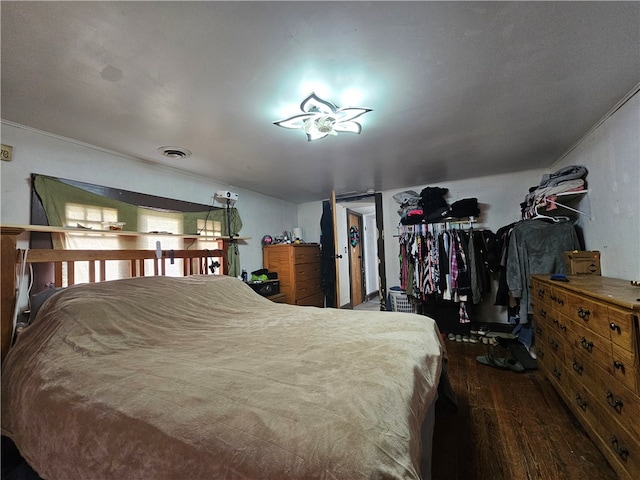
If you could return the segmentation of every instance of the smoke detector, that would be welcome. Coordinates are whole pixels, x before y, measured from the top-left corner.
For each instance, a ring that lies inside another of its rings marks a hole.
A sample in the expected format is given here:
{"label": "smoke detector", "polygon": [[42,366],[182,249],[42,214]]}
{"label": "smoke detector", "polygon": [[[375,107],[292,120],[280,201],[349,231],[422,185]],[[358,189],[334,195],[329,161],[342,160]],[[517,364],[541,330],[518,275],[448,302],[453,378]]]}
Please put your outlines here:
{"label": "smoke detector", "polygon": [[158,152],[164,156],[171,159],[183,159],[187,158],[191,156],[191,152],[184,148],[173,146],[164,146],[158,148]]}

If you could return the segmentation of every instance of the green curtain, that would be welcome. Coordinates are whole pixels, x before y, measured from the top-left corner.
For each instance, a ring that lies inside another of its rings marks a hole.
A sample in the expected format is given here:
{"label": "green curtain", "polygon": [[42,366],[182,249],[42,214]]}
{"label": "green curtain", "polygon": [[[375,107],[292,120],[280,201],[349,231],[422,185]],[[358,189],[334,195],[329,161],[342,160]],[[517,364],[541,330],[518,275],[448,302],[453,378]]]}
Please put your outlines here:
{"label": "green curtain", "polygon": [[[117,210],[117,218],[119,222],[124,222],[123,231],[138,232],[138,215],[140,206],[102,196],[67,184],[55,178],[41,175],[34,175],[34,188],[41,201],[50,226],[65,227],[66,211],[67,204],[73,203]],[[198,234],[197,220],[205,220],[217,221],[221,222],[223,236],[229,236],[229,223],[233,236],[237,236],[243,225],[238,211],[234,208],[227,209],[219,208],[212,209],[199,212],[183,212],[183,233],[188,234]],[[237,277],[240,273],[240,263],[238,250],[236,245],[230,245],[228,256],[229,275]],[[229,222],[227,218],[227,211],[229,215]]]}

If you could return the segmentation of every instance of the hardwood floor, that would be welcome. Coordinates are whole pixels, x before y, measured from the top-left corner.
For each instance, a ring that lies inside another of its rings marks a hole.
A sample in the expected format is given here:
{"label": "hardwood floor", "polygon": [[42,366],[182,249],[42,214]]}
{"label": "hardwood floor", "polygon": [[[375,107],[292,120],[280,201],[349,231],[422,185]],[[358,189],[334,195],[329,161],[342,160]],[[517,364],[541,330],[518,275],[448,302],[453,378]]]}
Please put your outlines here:
{"label": "hardwood floor", "polygon": [[488,353],[491,348],[500,356],[506,356],[508,351],[502,347],[493,347],[480,344],[459,343],[445,340],[449,356],[449,373],[451,384],[458,398],[458,409],[456,413],[442,408],[437,410],[433,454],[433,480],[510,480],[533,479],[547,480],[566,479],[585,479],[612,480],[617,478],[614,472],[552,387],[539,371],[529,370],[522,374],[483,365],[476,361],[476,356]]}

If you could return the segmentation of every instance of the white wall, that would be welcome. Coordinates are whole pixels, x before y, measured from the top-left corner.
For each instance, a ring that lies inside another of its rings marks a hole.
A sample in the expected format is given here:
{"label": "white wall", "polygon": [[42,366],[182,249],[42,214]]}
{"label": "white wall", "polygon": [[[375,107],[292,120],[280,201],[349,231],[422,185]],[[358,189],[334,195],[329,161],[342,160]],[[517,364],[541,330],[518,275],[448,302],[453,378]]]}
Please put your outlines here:
{"label": "white wall", "polygon": [[295,204],[197,176],[186,174],[177,170],[136,160],[111,152],[107,152],[91,146],[12,124],[2,122],[1,143],[13,146],[13,162],[0,162],[1,192],[0,223],[5,224],[30,224],[30,174],[36,173],[103,185],[138,192],[209,205],[215,191],[229,189],[239,194],[239,199],[236,205],[243,221],[241,236],[251,238],[239,244],[242,267],[250,271],[262,268],[261,237],[266,234],[279,235],[285,230],[291,231],[297,221],[297,209]]}
{"label": "white wall", "polygon": [[640,93],[636,93],[631,99],[600,125],[554,167],[556,169],[568,165],[584,165],[589,171],[587,178],[589,191],[588,197],[581,201],[579,209],[591,214],[591,218],[582,216],[579,223],[584,232],[586,248],[590,250],[599,250],[601,254],[602,275],[632,280],[640,280]]}
{"label": "white wall", "polygon": [[323,211],[322,202],[310,202],[297,205],[297,217],[298,225],[303,228],[305,242],[310,243],[321,243],[321,226],[320,224]]}

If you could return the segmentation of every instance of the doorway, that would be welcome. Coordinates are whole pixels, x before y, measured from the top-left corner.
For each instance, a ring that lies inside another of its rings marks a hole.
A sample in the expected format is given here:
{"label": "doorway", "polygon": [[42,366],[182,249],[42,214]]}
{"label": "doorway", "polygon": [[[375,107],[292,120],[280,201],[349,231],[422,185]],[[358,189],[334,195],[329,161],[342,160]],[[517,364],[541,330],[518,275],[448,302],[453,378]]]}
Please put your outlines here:
{"label": "doorway", "polygon": [[384,242],[382,226],[382,193],[352,197],[340,197],[336,199],[334,215],[335,224],[335,268],[336,302],[333,306],[340,308],[352,308],[365,302],[379,303],[379,310],[386,310],[386,271],[384,261]]}

